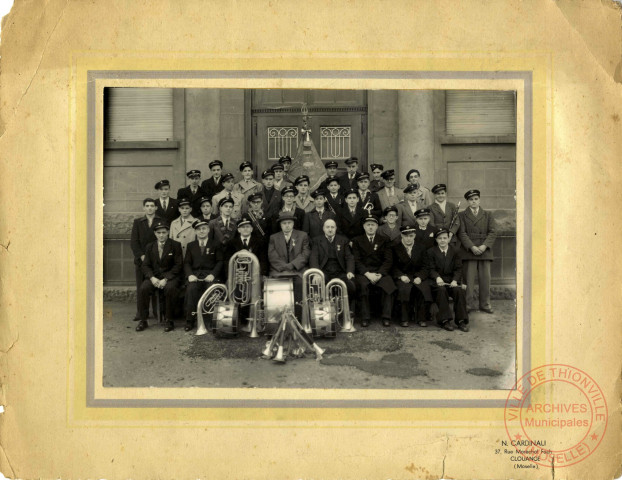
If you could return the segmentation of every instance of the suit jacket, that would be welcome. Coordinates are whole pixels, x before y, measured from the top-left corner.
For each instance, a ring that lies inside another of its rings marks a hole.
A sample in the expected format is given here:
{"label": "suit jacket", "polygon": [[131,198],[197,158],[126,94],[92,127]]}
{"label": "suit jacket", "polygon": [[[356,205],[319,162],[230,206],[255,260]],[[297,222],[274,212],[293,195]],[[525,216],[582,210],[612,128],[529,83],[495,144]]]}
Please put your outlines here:
{"label": "suit jacket", "polygon": [[313,240],[314,237],[324,234],[323,229],[323,225],[326,220],[331,219],[337,223],[337,217],[334,213],[329,210],[325,208],[323,212],[321,219],[319,214],[315,208],[310,212],[305,214],[304,219],[303,225],[303,229],[309,236]]}
{"label": "suit jacket", "polygon": [[208,223],[212,220],[218,218],[218,215],[210,212],[209,217],[204,217],[203,214],[199,215],[200,216],[196,218],[199,220],[204,220],[208,222]]}
{"label": "suit jacket", "polygon": [[[462,260],[482,260],[493,261],[492,247],[497,236],[497,228],[496,223],[491,212],[483,210],[480,206],[477,217],[474,216],[470,207],[459,213],[460,222],[459,237],[464,249],[462,257]],[[478,256],[471,252],[470,247],[479,245],[486,245],[487,249],[483,254]]]}
{"label": "suit jacket", "polygon": [[376,180],[374,179],[370,181],[369,191],[376,192],[376,193],[383,188],[384,188],[384,181],[382,180]]}
{"label": "suit jacket", "polygon": [[215,278],[219,278],[223,268],[224,262],[223,250],[218,242],[213,239],[209,239],[206,245],[205,251],[202,255],[198,239],[191,242],[187,245],[186,254],[184,260],[184,271],[186,280],[191,274],[203,279],[211,273]]}
{"label": "suit jacket", "polygon": [[[152,242],[156,241],[156,237],[151,226],[149,226],[147,218],[145,216],[134,219],[132,228],[130,245],[134,255],[134,264],[140,266],[142,262],[140,257],[145,254],[147,245]],[[156,215],[151,224],[160,218]]]}
{"label": "suit jacket", "polygon": [[282,231],[274,234],[270,238],[268,252],[268,256],[270,264],[270,276],[276,277],[294,273],[297,273],[300,277],[307,266],[311,251],[310,248],[308,235],[303,231],[293,230],[290,238],[289,257],[289,264],[287,261],[287,246],[285,241],[285,237]]}
{"label": "suit jacket", "polygon": [[365,210],[369,210],[364,207],[370,203],[372,206],[371,214],[376,216],[378,219],[382,213],[381,205],[377,194],[368,190],[363,198],[359,190],[359,205]]}
{"label": "suit jacket", "polygon": [[150,243],[146,248],[144,261],[141,268],[144,275],[147,279],[154,277],[161,279],[173,280],[181,273],[183,264],[183,257],[181,244],[169,238],[164,244],[162,257],[160,260],[157,240]]}
{"label": "suit jacket", "polygon": [[232,240],[237,232],[237,220],[230,218],[228,228],[225,228],[225,225],[223,221],[222,216],[220,216],[213,220],[209,222],[210,233],[215,240],[219,243],[225,246]]}
{"label": "suit jacket", "polygon": [[[335,215],[339,215],[339,213],[345,204],[345,201],[339,192],[335,198],[332,197],[332,194],[328,193],[326,195],[326,201],[331,206],[327,208],[332,211],[335,210],[334,211]],[[331,209],[330,207],[332,207],[332,210]]]}
{"label": "suit jacket", "polygon": [[[294,230],[302,230],[304,225],[305,212],[301,209],[295,206],[294,215],[295,218],[294,223]],[[279,215],[282,209],[280,209],[271,217],[271,226],[272,232],[277,233],[281,231],[280,225],[278,221]]]}
{"label": "suit jacket", "polygon": [[416,233],[415,242],[423,246],[426,250],[436,245],[435,235],[439,228],[435,226],[433,226],[429,223],[424,231],[416,223],[415,227]]}
{"label": "suit jacket", "polygon": [[[348,238],[340,234],[336,234],[333,240],[336,250],[337,256],[337,260],[344,273],[355,273],[355,264],[354,257],[350,248]],[[328,255],[329,243],[324,233],[312,238],[312,245],[309,263],[309,268],[318,268],[323,270],[328,260]]]}
{"label": "suit jacket", "polygon": [[304,201],[301,199],[300,195],[296,195],[295,199],[295,203],[297,207],[304,211],[306,213],[310,212],[310,211],[314,210],[315,206],[313,200],[309,194],[307,194]]}
{"label": "suit jacket", "polygon": [[378,229],[376,233],[385,236],[389,240],[391,245],[394,245],[401,241],[401,233],[399,227],[397,226],[393,229],[389,228],[388,224],[384,222]]}
{"label": "suit jacket", "polygon": [[266,189],[263,187],[261,191],[262,195],[262,209],[266,218],[270,218],[279,210],[281,202],[281,194],[279,190],[273,189],[272,198],[268,201],[266,194]]}
{"label": "suit jacket", "polygon": [[440,276],[444,282],[449,283],[454,280],[460,284],[462,276],[462,261],[460,253],[455,247],[449,245],[446,257],[437,245],[427,250],[425,256],[425,260],[429,278],[435,281]]}
{"label": "suit jacket", "polygon": [[393,259],[389,242],[385,237],[376,233],[373,244],[370,243],[368,238],[365,234],[355,237],[352,241],[352,248],[355,260],[355,265],[356,273],[362,275],[368,272],[377,273],[384,275],[390,275]]}
{"label": "suit jacket", "polygon": [[255,193],[261,192],[263,185],[252,178],[248,183],[243,180],[239,182],[234,185],[233,190],[241,194],[246,203],[248,195]]}
{"label": "suit jacket", "polygon": [[408,276],[411,282],[418,277],[422,280],[427,279],[427,272],[425,256],[426,250],[421,244],[414,243],[409,256],[405,246],[401,241],[392,247],[393,259],[393,277],[397,280],[404,275]]}
{"label": "suit jacket", "polygon": [[259,240],[267,247],[269,240],[269,238],[272,233],[272,225],[271,220],[264,212],[262,216],[258,216],[251,212],[246,215],[248,215],[251,221],[253,228],[252,236]]}
{"label": "suit jacket", "polygon": [[386,188],[380,189],[377,193],[380,204],[382,210],[390,206],[395,205],[404,200],[403,190],[398,188],[399,187],[394,187],[394,196],[389,196]]}
{"label": "suit jacket", "polygon": [[165,212],[162,206],[162,202],[159,197],[156,201],[156,215],[161,218],[165,219],[170,225],[176,218],[180,216],[178,208],[178,203],[176,199],[172,198],[168,198],[167,208]]}
{"label": "suit jacket", "polygon": [[406,225],[409,226],[417,226],[416,218],[407,200],[404,200],[399,203],[396,206],[398,210],[397,222],[398,226]]}
{"label": "suit jacket", "polygon": [[206,196],[206,192],[199,186],[196,193],[193,196],[190,185],[179,189],[177,193],[177,202],[182,198],[186,198],[190,200],[192,208],[192,213],[193,217],[197,218],[201,213],[199,200],[204,196]]}
{"label": "suit jacket", "polygon": [[280,193],[280,190],[286,186],[290,186],[294,184],[290,181],[284,176],[280,183],[277,184],[277,182],[275,179],[274,184],[274,188],[278,190]]}
{"label": "suit jacket", "polygon": [[[431,217],[430,224],[437,227],[448,229],[454,214],[457,213],[458,209],[456,205],[450,202],[446,202],[445,211],[444,213],[438,203],[434,202],[427,207],[431,212]],[[454,235],[458,232],[460,224],[459,215],[450,230]]]}
{"label": "suit jacket", "polygon": [[351,240],[356,237],[364,233],[362,221],[366,214],[362,209],[358,203],[353,217],[348,206],[344,204],[344,206],[339,213],[338,220],[338,228],[340,232]]}
{"label": "suit jacket", "polygon": [[238,233],[231,241],[228,246],[229,254],[227,261],[227,268],[231,256],[235,253],[242,250],[247,250],[252,253],[258,258],[260,266],[260,274],[264,276],[268,275],[269,268],[266,244],[261,238],[251,235],[248,248],[244,246],[241,236]]}
{"label": "suit jacket", "polygon": [[[234,203],[233,209],[231,214],[231,218],[238,219],[242,216],[242,209],[245,199],[242,194],[234,190],[231,193],[231,197]],[[218,204],[221,199],[226,197],[230,193],[223,189],[222,191],[216,194],[212,198],[212,209],[213,213],[218,214],[219,212],[219,208]]]}
{"label": "suit jacket", "polygon": [[357,190],[358,186],[357,179],[362,175],[361,172],[357,171],[353,180],[351,182],[347,173],[346,173],[339,177],[340,188],[340,192],[342,195],[346,192],[351,189]]}
{"label": "suit jacket", "polygon": [[204,191],[210,200],[211,200],[214,195],[221,192],[224,188],[221,180],[223,176],[221,176],[217,185],[213,177],[208,178],[202,182],[201,187]]}
{"label": "suit jacket", "polygon": [[182,247],[182,251],[185,257],[186,250],[186,246],[192,241],[196,239],[196,232],[192,226],[192,224],[196,219],[190,215],[186,221],[185,219],[183,227],[181,224],[181,217],[179,217],[172,222],[170,226],[170,238],[180,243]]}

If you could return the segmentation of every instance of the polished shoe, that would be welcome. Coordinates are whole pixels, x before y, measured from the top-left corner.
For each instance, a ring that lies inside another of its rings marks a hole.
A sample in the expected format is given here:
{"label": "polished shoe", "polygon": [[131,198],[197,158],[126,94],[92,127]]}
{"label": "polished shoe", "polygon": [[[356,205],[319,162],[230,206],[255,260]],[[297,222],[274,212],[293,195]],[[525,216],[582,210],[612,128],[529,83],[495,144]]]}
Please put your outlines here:
{"label": "polished shoe", "polygon": [[450,321],[447,321],[440,324],[439,323],[439,327],[447,331],[454,331],[454,330],[453,326],[448,322]]}
{"label": "polished shoe", "polygon": [[174,330],[174,324],[172,321],[168,321],[166,324],[165,329],[164,327],[164,332],[170,332],[170,331]]}
{"label": "polished shoe", "polygon": [[135,330],[139,332],[145,330],[147,327],[148,329],[148,324],[146,320],[141,320],[137,326]]}
{"label": "polished shoe", "polygon": [[427,323],[424,321],[422,321],[418,323],[420,327],[427,327]]}
{"label": "polished shoe", "polygon": [[382,323],[384,327],[389,327],[390,325],[390,321],[387,319],[382,319]]}
{"label": "polished shoe", "polygon": [[458,324],[458,328],[462,331],[464,332],[468,332],[469,331],[469,327],[467,323],[462,322]]}
{"label": "polished shoe", "polygon": [[363,327],[368,327],[369,325],[369,320],[364,320],[366,319],[362,320],[361,325]]}
{"label": "polished shoe", "polygon": [[185,326],[184,327],[184,331],[188,332],[194,329],[194,323],[192,322],[186,322]]}
{"label": "polished shoe", "polygon": [[409,327],[409,322],[402,322],[399,324],[403,327]]}
{"label": "polished shoe", "polygon": [[493,314],[494,312],[492,308],[481,308],[480,310],[484,312],[489,314]]}

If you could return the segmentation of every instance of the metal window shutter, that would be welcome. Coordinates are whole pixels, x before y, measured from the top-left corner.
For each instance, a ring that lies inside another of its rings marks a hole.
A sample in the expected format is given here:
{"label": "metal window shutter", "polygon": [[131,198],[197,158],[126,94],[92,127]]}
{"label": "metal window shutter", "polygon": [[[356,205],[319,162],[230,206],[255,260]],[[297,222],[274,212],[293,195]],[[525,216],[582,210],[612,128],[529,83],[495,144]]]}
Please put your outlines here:
{"label": "metal window shutter", "polygon": [[483,136],[516,135],[516,100],[514,91],[451,90],[446,90],[446,131],[447,135],[464,136]]}
{"label": "metal window shutter", "polygon": [[160,141],[173,140],[173,88],[108,88],[107,107],[105,119],[105,140],[110,141]]}

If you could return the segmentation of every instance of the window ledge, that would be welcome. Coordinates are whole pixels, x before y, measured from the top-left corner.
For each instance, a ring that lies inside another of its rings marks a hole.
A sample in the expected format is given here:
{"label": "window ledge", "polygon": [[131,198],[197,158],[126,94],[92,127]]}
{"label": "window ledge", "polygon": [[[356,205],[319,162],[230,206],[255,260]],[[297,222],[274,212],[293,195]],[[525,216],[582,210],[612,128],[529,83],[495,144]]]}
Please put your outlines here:
{"label": "window ledge", "polygon": [[465,136],[445,135],[440,136],[440,143],[446,145],[469,144],[516,144],[516,135],[481,136]]}
{"label": "window ledge", "polygon": [[104,149],[107,150],[132,149],[178,149],[180,141],[174,140],[172,141],[130,141],[104,142]]}

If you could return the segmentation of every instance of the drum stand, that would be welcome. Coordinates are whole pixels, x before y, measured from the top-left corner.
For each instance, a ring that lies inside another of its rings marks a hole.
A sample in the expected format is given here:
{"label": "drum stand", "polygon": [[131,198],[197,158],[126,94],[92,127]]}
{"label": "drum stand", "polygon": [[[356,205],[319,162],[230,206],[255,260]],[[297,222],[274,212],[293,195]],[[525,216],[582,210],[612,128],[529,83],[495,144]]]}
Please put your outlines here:
{"label": "drum stand", "polygon": [[307,350],[314,351],[317,361],[321,360],[323,354],[325,350],[318,346],[308,334],[304,330],[302,326],[293,313],[291,307],[283,309],[281,320],[275,333],[270,341],[266,343],[266,346],[262,353],[262,358],[275,360],[275,362],[284,363],[288,355],[296,357],[303,357]]}

